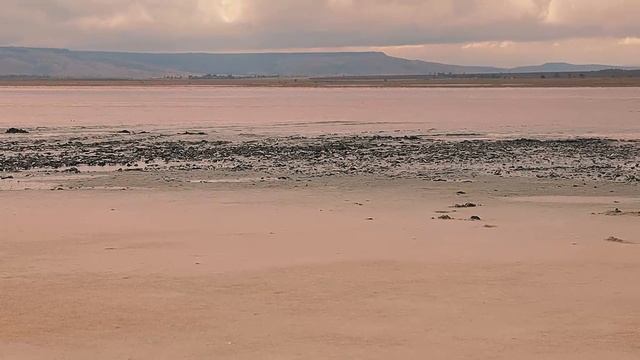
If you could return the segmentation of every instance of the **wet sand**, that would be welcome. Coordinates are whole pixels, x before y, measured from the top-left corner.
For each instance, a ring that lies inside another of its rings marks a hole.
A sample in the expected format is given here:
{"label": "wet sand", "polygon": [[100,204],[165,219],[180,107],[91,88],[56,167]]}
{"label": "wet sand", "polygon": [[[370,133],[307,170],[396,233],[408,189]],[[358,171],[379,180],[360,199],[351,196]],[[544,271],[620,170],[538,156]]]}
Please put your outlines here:
{"label": "wet sand", "polygon": [[36,135],[53,131],[73,131],[79,135],[116,128],[138,132],[156,130],[203,130],[212,135],[265,135],[269,136],[346,134],[406,132],[428,134],[451,134],[470,133],[492,138],[512,137],[539,138],[603,137],[619,139],[640,139],[640,88],[552,88],[482,89],[472,88],[438,89],[388,88],[269,88],[197,86],[118,86],[0,87],[0,129],[14,127],[26,128]]}
{"label": "wet sand", "polygon": [[[42,190],[0,191],[0,217],[5,224],[0,243],[0,359],[150,359],[296,359],[309,358],[558,359],[636,359],[640,353],[640,289],[635,285],[640,274],[640,200],[638,183],[602,181],[577,185],[571,180],[552,179],[477,177],[471,181],[430,181],[414,178],[379,178],[358,175],[278,180],[246,172],[164,170],[158,171],[35,175],[21,179]],[[626,243],[604,241],[613,235]],[[472,202],[476,207],[454,207]],[[438,219],[446,213],[452,220]]]}

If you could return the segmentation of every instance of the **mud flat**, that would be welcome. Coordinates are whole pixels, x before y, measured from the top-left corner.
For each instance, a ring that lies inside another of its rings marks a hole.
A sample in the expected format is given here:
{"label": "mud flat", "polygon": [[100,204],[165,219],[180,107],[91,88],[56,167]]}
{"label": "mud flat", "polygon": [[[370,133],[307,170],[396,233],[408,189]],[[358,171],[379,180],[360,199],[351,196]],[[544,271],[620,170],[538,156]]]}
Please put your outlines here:
{"label": "mud flat", "polygon": [[601,139],[547,140],[517,139],[505,140],[434,138],[420,134],[299,137],[223,137],[194,134],[152,132],[38,136],[37,132],[0,137],[0,220],[0,359],[112,359],[116,358],[191,359],[342,359],[346,358],[463,359],[637,359],[640,355],[640,288],[635,285],[640,275],[640,196],[638,142]]}
{"label": "mud flat", "polygon": [[320,177],[336,175],[369,175],[394,178],[419,178],[433,180],[467,179],[483,175],[494,175],[504,177],[520,176],[547,179],[603,180],[622,182],[640,182],[640,141],[591,138],[565,139],[474,139],[472,134],[437,137],[422,134],[396,135],[338,135],[274,137],[248,134],[234,137],[210,136],[205,132],[191,130],[169,133],[144,131],[137,133],[127,130],[115,130],[106,133],[86,135],[40,137],[35,134],[0,136],[0,172],[8,173],[32,170],[75,171],[88,167],[94,170],[110,169],[124,171],[200,170],[251,171],[277,177]]}

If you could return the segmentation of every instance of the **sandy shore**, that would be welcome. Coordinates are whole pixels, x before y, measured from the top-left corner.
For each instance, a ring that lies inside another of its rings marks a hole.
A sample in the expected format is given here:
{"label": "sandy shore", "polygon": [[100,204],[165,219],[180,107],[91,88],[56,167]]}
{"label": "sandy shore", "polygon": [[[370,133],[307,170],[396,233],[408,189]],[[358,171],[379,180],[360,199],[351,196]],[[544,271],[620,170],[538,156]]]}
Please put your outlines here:
{"label": "sandy shore", "polygon": [[[477,176],[471,181],[444,181],[359,175],[279,179],[241,171],[166,169],[162,171],[91,173],[16,174],[0,193],[0,217],[5,225],[0,239],[0,359],[256,359],[361,358],[456,359],[637,359],[640,355],[640,289],[635,285],[640,275],[640,193],[637,182],[587,181],[517,177]],[[478,206],[455,208],[470,202]],[[11,180],[15,191],[6,191]],[[605,241],[612,236],[622,241]]]}

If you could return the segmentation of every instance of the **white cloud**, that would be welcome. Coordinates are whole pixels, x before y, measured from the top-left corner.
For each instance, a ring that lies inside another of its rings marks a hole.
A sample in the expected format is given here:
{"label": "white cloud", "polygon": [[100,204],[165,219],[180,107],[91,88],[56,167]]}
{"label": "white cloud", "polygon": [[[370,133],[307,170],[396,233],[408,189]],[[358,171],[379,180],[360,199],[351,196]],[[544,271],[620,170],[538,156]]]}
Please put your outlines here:
{"label": "white cloud", "polygon": [[640,37],[627,37],[625,38],[620,40],[619,43],[619,44],[624,45],[640,45]]}

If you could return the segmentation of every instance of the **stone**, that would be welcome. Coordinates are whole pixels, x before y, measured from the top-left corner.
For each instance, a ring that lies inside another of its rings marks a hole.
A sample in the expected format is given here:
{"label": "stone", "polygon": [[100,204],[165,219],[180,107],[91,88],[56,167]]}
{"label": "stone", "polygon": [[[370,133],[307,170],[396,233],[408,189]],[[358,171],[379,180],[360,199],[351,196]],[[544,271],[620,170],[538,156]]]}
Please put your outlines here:
{"label": "stone", "polygon": [[457,208],[470,208],[477,207],[478,205],[474,203],[468,202],[467,203],[461,204],[455,204],[454,207]]}
{"label": "stone", "polygon": [[5,131],[6,134],[28,134],[29,132],[27,130],[19,128],[10,128]]}

